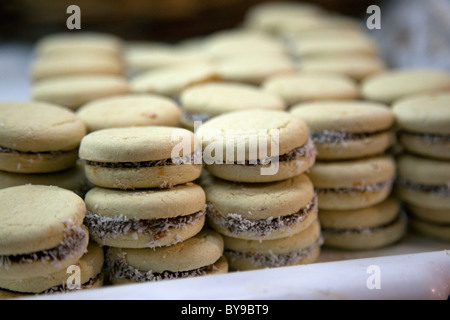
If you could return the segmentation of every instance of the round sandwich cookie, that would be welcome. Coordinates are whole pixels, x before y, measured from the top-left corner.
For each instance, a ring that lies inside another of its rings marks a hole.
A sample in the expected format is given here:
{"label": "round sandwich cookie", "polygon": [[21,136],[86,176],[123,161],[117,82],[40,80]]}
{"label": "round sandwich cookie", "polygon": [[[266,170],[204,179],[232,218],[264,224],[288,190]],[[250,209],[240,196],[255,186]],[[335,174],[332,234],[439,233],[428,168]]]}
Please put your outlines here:
{"label": "round sandwich cookie", "polygon": [[132,127],[151,126],[164,126],[175,127],[179,126],[180,121],[181,111],[176,102],[166,97],[152,94],[130,94],[128,95],[109,97],[93,101],[84,105],[77,110],[77,114],[87,127],[89,132],[110,128]]}
{"label": "round sandwich cookie", "polygon": [[386,70],[386,66],[383,60],[376,56],[360,54],[329,54],[323,55],[307,57],[302,58],[297,64],[300,72],[326,72],[343,74],[357,81],[360,81],[368,77],[382,72]]}
{"label": "round sandwich cookie", "polygon": [[82,198],[70,191],[58,187],[48,186],[25,185],[0,190],[0,201],[2,205],[0,209],[0,215],[2,223],[0,230],[0,279],[16,279],[25,277],[34,277],[45,276],[64,269],[78,261],[86,252],[89,240],[88,229],[82,224],[87,210]]}
{"label": "round sandwich cookie", "polygon": [[316,218],[304,231],[285,238],[270,240],[246,240],[224,236],[224,254],[228,261],[230,270],[241,271],[288,266],[309,264],[315,262],[320,254],[322,242],[320,224]]}
{"label": "round sandwich cookie", "polygon": [[446,161],[420,157],[407,154],[403,154],[397,158],[397,166],[398,168],[396,184],[396,192],[399,198],[405,202],[419,207],[442,210],[443,209],[450,209],[450,162]]}
{"label": "round sandwich cookie", "polygon": [[[25,297],[32,294],[37,295],[43,295],[56,294],[70,292],[75,290],[97,288],[102,287],[103,283],[103,277],[102,270],[104,262],[104,253],[101,247],[91,242],[88,246],[87,251],[77,262],[65,269],[42,276],[32,277],[28,277],[26,273],[16,279],[4,279],[0,278],[0,288],[16,294],[20,294]],[[70,275],[72,270],[79,270],[79,284],[75,283],[69,280]]]}
{"label": "round sandwich cookie", "polygon": [[220,78],[225,81],[246,83],[259,86],[261,84],[267,79],[277,75],[290,74],[296,71],[295,65],[289,56],[281,54],[277,55],[269,54],[259,54],[255,55],[234,55],[226,56],[216,61],[217,68]]}
{"label": "round sandwich cookie", "polygon": [[223,179],[232,181],[254,183],[278,181],[291,178],[307,171],[315,162],[316,149],[312,141],[309,137],[308,128],[305,122],[297,117],[293,117],[286,111],[253,109],[230,112],[216,117],[206,122],[195,133],[202,143],[203,153],[203,159],[206,169],[213,175]]}
{"label": "round sandwich cookie", "polygon": [[364,99],[376,101],[390,104],[399,99],[404,98],[410,95],[430,93],[450,90],[450,73],[442,70],[428,69],[396,69],[394,70],[388,70],[379,74],[366,78],[361,84],[361,94]]}
{"label": "round sandwich cookie", "polygon": [[129,191],[99,188],[91,189],[86,195],[85,200],[87,208],[85,223],[89,230],[91,238],[101,245],[106,246],[128,248],[135,248],[158,247],[172,245],[185,240],[195,235],[203,228],[205,220],[205,210],[206,200],[204,190],[199,186],[192,183],[182,184],[169,189]]}
{"label": "round sandwich cookie", "polygon": [[217,82],[193,86],[183,91],[180,97],[180,103],[182,111],[181,123],[186,129],[195,130],[194,122],[199,121],[204,122],[216,116],[226,113],[239,110],[254,109],[285,110],[285,103],[281,98],[273,94],[266,92],[255,86],[240,83],[226,82]]}
{"label": "round sandwich cookie", "polygon": [[122,189],[164,188],[193,181],[199,177],[202,171],[201,152],[201,147],[193,133],[188,130],[180,128],[160,126],[151,126],[149,127],[115,128],[105,129],[93,132],[84,137],[81,143],[79,152],[80,158],[85,162],[85,173],[90,182],[100,187]]}
{"label": "round sandwich cookie", "polygon": [[310,72],[302,71],[287,75],[280,75],[268,78],[262,85],[263,89],[280,96],[286,103],[289,107],[297,103],[322,100],[353,100],[359,98],[359,88],[355,80],[345,75],[325,72]]}
{"label": "round sandwich cookie", "polygon": [[410,227],[417,232],[426,236],[439,240],[450,241],[450,209],[432,209],[420,207],[413,205],[406,204],[405,208],[408,215],[408,219]]}
{"label": "round sandwich cookie", "polygon": [[113,56],[107,56],[95,54],[85,54],[81,55],[77,54],[63,54],[65,55],[49,56],[44,56],[33,61],[30,70],[30,76],[33,82],[37,82],[46,79],[56,77],[78,75],[115,75],[119,76],[125,74],[125,67],[121,60]]}
{"label": "round sandwich cookie", "polygon": [[317,159],[322,160],[330,160],[349,159],[370,156],[383,153],[392,145],[394,138],[392,127],[395,121],[393,112],[389,107],[383,104],[364,101],[346,101],[339,100],[335,101],[320,101],[298,104],[293,106],[290,110],[291,114],[299,117],[306,122],[310,131],[310,135],[317,149]]}
{"label": "round sandwich cookie", "polygon": [[356,210],[320,210],[319,218],[324,238],[324,246],[350,250],[364,250],[380,248],[390,245],[398,241],[405,235],[407,228],[407,220],[405,216],[400,213],[400,202],[395,198],[387,198],[386,200],[373,206]]}
{"label": "round sandwich cookie", "polygon": [[319,209],[330,210],[346,210],[359,209],[371,206],[381,202],[387,198],[391,192],[394,181],[396,170],[396,163],[392,156],[386,154],[366,158],[347,160],[324,162],[326,161],[318,161],[311,169],[308,175],[312,181],[318,196]]}
{"label": "round sandwich cookie", "polygon": [[17,186],[28,185],[38,185],[55,186],[72,191],[83,198],[87,191],[93,187],[91,183],[87,179],[84,172],[84,166],[81,161],[77,161],[77,163],[72,167],[66,170],[54,173],[32,174],[10,173],[11,172],[0,171],[0,189],[3,189]]}
{"label": "round sandwich cookie", "polygon": [[296,177],[278,182],[255,184],[232,183],[209,176],[202,176],[201,184],[205,191],[206,195],[207,209],[206,207],[208,225],[220,233],[229,237],[256,241],[278,239],[292,236],[306,229],[317,218],[318,210],[318,204],[313,185],[310,180],[304,173]]}
{"label": "round sandwich cookie", "polygon": [[126,94],[130,92],[129,84],[126,78],[122,76],[110,75],[75,75],[69,76],[54,77],[40,81],[34,84],[31,89],[32,100],[57,104],[73,110],[76,110],[85,104],[94,100],[110,96],[121,95]]}
{"label": "round sandwich cookie", "polygon": [[123,50],[123,44],[121,39],[114,35],[105,33],[89,32],[66,33],[62,32],[49,35],[38,40],[35,46],[35,51],[38,56],[47,56],[56,57],[57,55],[74,54],[82,56],[82,55],[93,54],[107,56],[111,56],[117,58],[121,57]]}
{"label": "round sandwich cookie", "polygon": [[151,93],[171,97],[177,99],[183,90],[193,85],[214,81],[219,81],[221,79],[216,67],[210,63],[185,63],[187,64],[174,65],[147,71],[139,74],[130,80],[131,91],[134,93]]}
{"label": "round sandwich cookie", "polygon": [[204,229],[193,237],[175,245],[158,248],[137,249],[108,247],[106,250],[105,261],[105,270],[111,277],[112,284],[124,284],[165,280],[186,278],[226,273],[228,272],[228,263],[223,254],[224,247],[222,235],[208,229]]}
{"label": "round sandwich cookie", "polygon": [[429,94],[419,95],[402,99],[393,104],[393,111],[395,115],[398,131],[399,143],[409,152],[424,156],[450,160],[450,93],[438,93],[436,94]]}
{"label": "round sandwich cookie", "polygon": [[0,102],[0,170],[9,172],[22,173],[45,173],[61,171],[72,167],[78,159],[78,149],[81,139],[86,135],[86,128],[82,121],[71,111],[57,105],[34,102]]}

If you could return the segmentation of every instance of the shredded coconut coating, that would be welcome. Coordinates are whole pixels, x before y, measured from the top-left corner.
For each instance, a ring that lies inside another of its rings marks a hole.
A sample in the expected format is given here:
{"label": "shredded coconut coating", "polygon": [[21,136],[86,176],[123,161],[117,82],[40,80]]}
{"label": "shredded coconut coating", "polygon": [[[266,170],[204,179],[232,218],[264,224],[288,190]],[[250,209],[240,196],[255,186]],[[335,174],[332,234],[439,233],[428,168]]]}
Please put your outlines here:
{"label": "shredded coconut coating", "polygon": [[430,143],[446,142],[450,142],[450,134],[441,134],[423,133],[401,130],[396,133],[399,137],[403,135],[409,135],[418,137],[422,139],[426,142],[432,144]]}
{"label": "shredded coconut coating", "polygon": [[291,226],[304,220],[309,212],[316,208],[318,204],[317,195],[314,195],[313,200],[304,208],[293,214],[282,216],[276,218],[270,217],[266,219],[252,220],[244,218],[240,215],[235,213],[229,213],[225,216],[219,215],[212,204],[207,204],[207,208],[206,210],[208,219],[212,220],[214,224],[219,225],[229,231],[232,236],[238,236],[243,233],[253,235],[251,236],[263,237],[267,236],[275,231]]}
{"label": "shredded coconut coating", "polygon": [[446,184],[436,185],[431,185],[416,183],[410,181],[405,179],[398,178],[396,181],[397,184],[412,190],[417,191],[427,192],[442,196],[450,196],[450,182]]}
{"label": "shredded coconut coating", "polygon": [[268,268],[272,268],[285,266],[289,266],[298,264],[300,260],[305,258],[309,256],[315,249],[323,244],[323,238],[321,235],[311,246],[302,250],[297,251],[283,254],[263,254],[252,252],[241,252],[225,249],[224,254],[231,262],[237,259],[241,259],[250,260],[252,264],[258,267]]}
{"label": "shredded coconut coating", "polygon": [[139,270],[129,265],[126,260],[126,254],[123,252],[114,257],[107,254],[105,260],[105,270],[113,277],[121,279],[128,279],[135,282],[143,282],[158,281],[172,279],[177,279],[201,276],[206,275],[209,271],[215,269],[214,265],[205,266],[197,269],[185,271],[165,271],[161,273],[155,273],[157,272]]}
{"label": "shredded coconut coating", "polygon": [[60,243],[60,245],[54,248],[33,253],[16,255],[0,256],[0,268],[2,267],[7,270],[13,264],[19,264],[32,263],[36,261],[39,261],[47,263],[58,263],[63,260],[77,250],[84,243],[88,242],[88,235],[82,226],[73,226],[70,222],[65,223],[66,227],[64,238]]}
{"label": "shredded coconut coating", "polygon": [[70,289],[64,281],[61,285],[52,287],[44,291],[45,292],[38,293],[38,295],[48,295],[52,294],[65,293],[72,292],[78,290],[84,290],[92,288],[94,284],[99,278],[100,274],[96,276],[98,277],[92,278],[87,282],[81,285],[79,289]]}
{"label": "shredded coconut coating", "polygon": [[310,132],[311,139],[316,143],[344,143],[348,141],[358,140],[368,138],[388,131],[381,131],[365,133],[351,133],[347,132],[331,131],[325,130],[318,132]]}
{"label": "shredded coconut coating", "polygon": [[115,217],[104,217],[88,211],[85,218],[85,225],[88,227],[90,234],[98,239],[104,240],[108,238],[113,238],[123,234],[135,233],[136,234],[152,234],[153,238],[155,241],[163,237],[170,228],[181,228],[187,225],[192,224],[206,214],[206,206],[201,210],[189,215],[170,218],[152,219],[146,219],[128,218],[122,215]]}
{"label": "shredded coconut coating", "polygon": [[394,179],[390,179],[385,181],[373,184],[362,186],[348,187],[347,189],[346,187],[342,188],[316,188],[316,191],[320,193],[325,193],[329,192],[338,193],[364,192],[373,192],[389,188],[393,185]]}

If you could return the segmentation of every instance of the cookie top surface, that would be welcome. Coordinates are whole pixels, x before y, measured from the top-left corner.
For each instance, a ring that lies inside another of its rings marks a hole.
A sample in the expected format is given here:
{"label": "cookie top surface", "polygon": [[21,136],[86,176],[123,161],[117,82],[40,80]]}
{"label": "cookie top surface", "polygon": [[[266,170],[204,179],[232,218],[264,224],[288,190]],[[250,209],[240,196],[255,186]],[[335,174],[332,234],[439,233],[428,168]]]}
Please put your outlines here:
{"label": "cookie top surface", "polygon": [[145,219],[154,219],[167,218],[188,215],[203,210],[206,202],[205,194],[202,188],[198,184],[188,183],[189,184],[174,186],[173,188],[156,190],[128,191],[99,188],[92,188],[86,195],[85,200],[88,211],[95,214],[106,217],[116,217],[123,216],[128,218]]}
{"label": "cookie top surface", "polygon": [[79,146],[81,139],[86,135],[86,128],[82,121],[71,111],[59,106],[51,104],[34,102],[0,102],[0,146],[20,151],[27,152],[62,151],[73,150]]}
{"label": "cookie top surface", "polygon": [[316,102],[304,103],[298,104],[293,106],[290,111],[293,115],[301,117],[307,124],[311,131],[335,131],[340,132],[363,133],[374,132],[390,128],[394,122],[394,115],[391,109],[384,104],[365,101],[318,101]]}
{"label": "cookie top surface", "polygon": [[387,103],[392,103],[398,99],[403,98],[409,95],[446,90],[450,90],[450,73],[441,70],[423,69],[402,69],[388,71],[366,78],[361,85],[361,94],[365,99]]}
{"label": "cookie top surface", "polygon": [[285,106],[284,101],[279,97],[273,94],[261,90],[257,87],[240,83],[232,83],[227,82],[223,83],[210,83],[198,85],[187,89],[181,94],[180,99],[183,110],[193,113],[204,114],[215,116],[227,112],[245,109],[265,109],[284,110]]}
{"label": "cookie top surface", "polygon": [[0,208],[0,216],[2,223],[2,227],[0,230],[0,255],[8,255],[32,253],[53,248],[59,245],[63,240],[68,228],[72,226],[81,226],[86,213],[86,207],[83,199],[72,192],[58,187],[46,186],[38,186],[25,185],[0,190],[0,201],[2,205]]}
{"label": "cookie top surface", "polygon": [[393,111],[396,117],[396,121],[398,126],[403,129],[415,132],[425,133],[448,134],[450,133],[450,93],[437,93],[435,94],[429,94],[419,95],[402,99],[393,104]]}
{"label": "cookie top surface", "polygon": [[407,154],[403,154],[397,158],[398,176],[400,179],[404,179],[414,183],[436,185],[448,185],[450,182],[450,162],[446,161],[431,159]]}
{"label": "cookie top surface", "polygon": [[215,66],[209,63],[188,63],[186,64],[165,67],[147,71],[140,74],[130,80],[131,90],[136,93],[154,93],[174,97],[178,96],[183,90],[193,85],[214,80],[219,80],[219,76]]}
{"label": "cookie top surface", "polygon": [[90,161],[103,162],[141,162],[145,161],[169,159],[191,154],[197,150],[199,144],[196,138],[192,132],[188,130],[180,128],[161,126],[150,126],[146,127],[113,128],[96,131],[85,136],[81,142],[79,153],[81,159]]}
{"label": "cookie top surface", "polygon": [[354,228],[367,228],[381,226],[386,224],[394,220],[400,212],[400,203],[398,199],[394,198],[389,198],[380,203],[366,208],[355,210],[321,210],[319,216],[320,223],[323,228],[349,229]]}
{"label": "cookie top surface", "polygon": [[331,162],[316,162],[308,174],[316,188],[350,188],[370,186],[371,184],[380,183],[393,179],[396,171],[396,165],[393,157],[389,155],[381,155],[368,158]]}
{"label": "cookie top surface", "polygon": [[301,102],[307,101],[337,99],[356,99],[359,95],[359,88],[355,81],[346,75],[324,72],[300,72],[294,74],[284,75],[280,75],[269,78],[262,84],[263,89],[278,95],[281,97],[290,105]]}
{"label": "cookie top surface", "polygon": [[177,104],[173,100],[163,96],[148,94],[131,94],[127,95],[110,97],[96,100],[86,104],[77,110],[77,114],[80,118],[87,126],[90,132],[108,128],[128,127],[139,126],[178,126],[181,111]]}
{"label": "cookie top surface", "polygon": [[202,142],[203,148],[214,146],[218,148],[223,148],[223,152],[224,160],[226,160],[226,150],[233,147],[237,155],[240,149],[245,149],[245,155],[246,159],[251,159],[258,158],[260,152],[253,152],[256,144],[258,147],[267,146],[267,156],[274,156],[284,154],[298,147],[303,146],[307,141],[309,136],[307,124],[298,117],[293,117],[288,112],[275,110],[268,110],[255,109],[251,110],[235,111],[220,115],[205,122],[196,132],[196,134]]}
{"label": "cookie top surface", "polygon": [[118,255],[125,253],[125,258],[128,264],[139,270],[156,272],[160,273],[164,271],[185,271],[192,270],[215,263],[223,255],[223,239],[221,235],[209,229],[204,229],[195,236],[175,245],[153,249],[126,249],[110,248],[107,254],[114,259]]}
{"label": "cookie top surface", "polygon": [[310,204],[314,196],[314,190],[312,182],[306,175],[302,174],[294,178],[278,182],[253,184],[232,183],[208,176],[202,180],[201,184],[205,190],[207,203],[212,205],[217,213],[226,216],[229,214],[238,214],[248,219],[255,220],[282,216],[296,213]]}

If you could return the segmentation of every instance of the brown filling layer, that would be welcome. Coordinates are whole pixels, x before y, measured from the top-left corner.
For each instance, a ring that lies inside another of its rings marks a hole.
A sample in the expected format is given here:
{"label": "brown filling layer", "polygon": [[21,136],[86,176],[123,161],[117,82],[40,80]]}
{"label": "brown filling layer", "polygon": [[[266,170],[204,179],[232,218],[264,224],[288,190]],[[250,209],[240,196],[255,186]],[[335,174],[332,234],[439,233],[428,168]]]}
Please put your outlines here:
{"label": "brown filling layer", "polygon": [[17,264],[31,263],[35,261],[40,261],[50,263],[62,261],[72,254],[75,251],[79,249],[82,245],[88,241],[88,235],[83,227],[75,227],[73,226],[68,229],[61,244],[54,248],[33,253],[27,254],[14,255],[0,256],[0,267],[8,269],[11,264]]}
{"label": "brown filling layer", "polygon": [[317,208],[317,196],[314,196],[313,200],[304,208],[295,213],[275,218],[271,217],[266,219],[254,220],[247,219],[238,214],[229,213],[227,216],[223,216],[216,212],[215,208],[210,204],[207,205],[207,217],[212,220],[214,224],[219,225],[226,229],[231,235],[238,235],[244,233],[259,237],[263,237],[268,235],[273,232],[293,225],[304,220],[309,213]]}
{"label": "brown filling layer", "polygon": [[432,185],[417,183],[412,182],[408,180],[399,178],[396,181],[397,184],[404,187],[412,190],[417,191],[432,193],[437,195],[446,196],[450,196],[450,184]]}
{"label": "brown filling layer", "polygon": [[397,132],[397,133],[399,137],[403,135],[408,135],[418,137],[425,140],[426,142],[431,143],[446,142],[450,142],[450,134],[442,134],[422,133],[414,132],[402,130],[401,130]]}
{"label": "brown filling layer", "polygon": [[395,219],[387,223],[380,225],[372,227],[350,228],[345,228],[341,229],[335,228],[330,228],[322,227],[322,231],[325,237],[330,234],[369,234],[383,229],[395,224],[396,223],[400,220],[400,215],[398,215]]}
{"label": "brown filling layer", "polygon": [[113,217],[103,217],[88,211],[84,223],[88,228],[91,235],[99,239],[103,240],[116,237],[122,234],[128,234],[132,233],[139,234],[151,234],[154,241],[156,241],[166,236],[169,229],[174,228],[180,228],[189,224],[193,224],[206,213],[204,209],[189,215],[168,218],[154,219],[138,219],[134,218],[130,219],[123,216]]}
{"label": "brown filling layer", "polygon": [[320,193],[330,193],[328,192],[337,193],[342,193],[363,192],[372,192],[382,190],[391,187],[394,181],[395,180],[391,179],[389,180],[369,185],[364,186],[337,188],[316,188],[316,191]]}
{"label": "brown filling layer", "polygon": [[105,270],[110,273],[113,278],[126,279],[136,282],[141,282],[158,281],[172,279],[176,279],[193,277],[205,275],[216,268],[213,264],[192,270],[184,271],[165,271],[160,273],[149,271],[145,271],[139,270],[129,265],[126,260],[125,253],[123,253],[113,259],[107,253],[105,260]]}
{"label": "brown filling layer", "polygon": [[34,152],[30,152],[20,151],[4,147],[0,146],[0,153],[11,154],[33,155],[38,156],[38,155],[57,156],[65,153],[69,153],[73,151],[52,151]]}
{"label": "brown filling layer", "polygon": [[347,132],[329,131],[314,132],[310,132],[311,139],[316,143],[341,143],[347,141],[352,141],[364,139],[368,138],[384,133],[388,132],[388,129],[383,131],[379,131],[366,133],[351,133]]}

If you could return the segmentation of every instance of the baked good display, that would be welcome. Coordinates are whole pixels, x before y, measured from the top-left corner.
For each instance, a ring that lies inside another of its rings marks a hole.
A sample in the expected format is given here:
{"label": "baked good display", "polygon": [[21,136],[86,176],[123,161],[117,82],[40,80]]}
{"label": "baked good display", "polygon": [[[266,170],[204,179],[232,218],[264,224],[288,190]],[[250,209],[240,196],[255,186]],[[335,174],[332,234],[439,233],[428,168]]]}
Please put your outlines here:
{"label": "baked good display", "polygon": [[396,121],[398,139],[401,146],[407,151],[411,153],[423,156],[446,160],[450,160],[450,93],[443,93],[415,95],[401,99],[393,104],[392,108],[395,115]]}
{"label": "baked good display", "polygon": [[295,105],[290,109],[291,115],[299,117],[306,122],[309,128],[311,137],[317,150],[317,160],[328,160],[351,159],[371,156],[384,153],[393,143],[394,139],[394,133],[392,129],[395,120],[393,112],[387,105],[365,101],[335,101],[331,100],[305,103]]}
{"label": "baked good display", "polygon": [[166,187],[193,181],[200,176],[202,169],[202,164],[196,157],[200,148],[194,135],[191,131],[180,128],[160,126],[152,126],[148,127],[130,127],[105,129],[93,132],[85,136],[81,142],[79,153],[80,157],[85,163],[85,170],[87,178],[94,184],[99,187],[122,189],[136,189]]}
{"label": "baked good display", "polygon": [[194,86],[183,91],[180,96],[180,104],[182,112],[181,121],[183,127],[193,130],[195,129],[195,121],[204,122],[216,116],[233,111],[253,109],[285,110],[285,103],[281,98],[273,94],[263,91],[259,87],[238,82],[213,82]]}
{"label": "baked good display", "polygon": [[180,123],[181,110],[175,101],[166,97],[152,94],[128,94],[123,95],[98,99],[84,105],[76,112],[78,116],[85,124],[89,132],[111,128],[154,126],[159,126],[178,127]]}
{"label": "baked good display", "polygon": [[315,162],[316,149],[309,137],[308,127],[302,119],[290,116],[289,112],[274,110],[266,110],[255,109],[230,112],[218,116],[206,122],[196,131],[196,135],[202,144],[204,166],[212,175],[230,181],[254,183],[278,181],[294,177],[308,170]]}
{"label": "baked good display", "polygon": [[57,105],[31,101],[29,102],[0,102],[0,170],[15,173],[46,173],[62,171],[75,165],[78,158],[78,148],[82,139],[86,133],[86,128],[82,121],[71,111]]}
{"label": "baked good display", "polygon": [[112,283],[117,284],[124,284],[155,281],[193,277],[215,274],[219,274],[228,272],[228,264],[226,259],[223,255],[223,238],[217,233],[209,229],[205,229],[193,237],[174,245],[165,247],[140,249],[118,248],[111,247],[106,249],[105,262],[106,273],[110,274]]}

